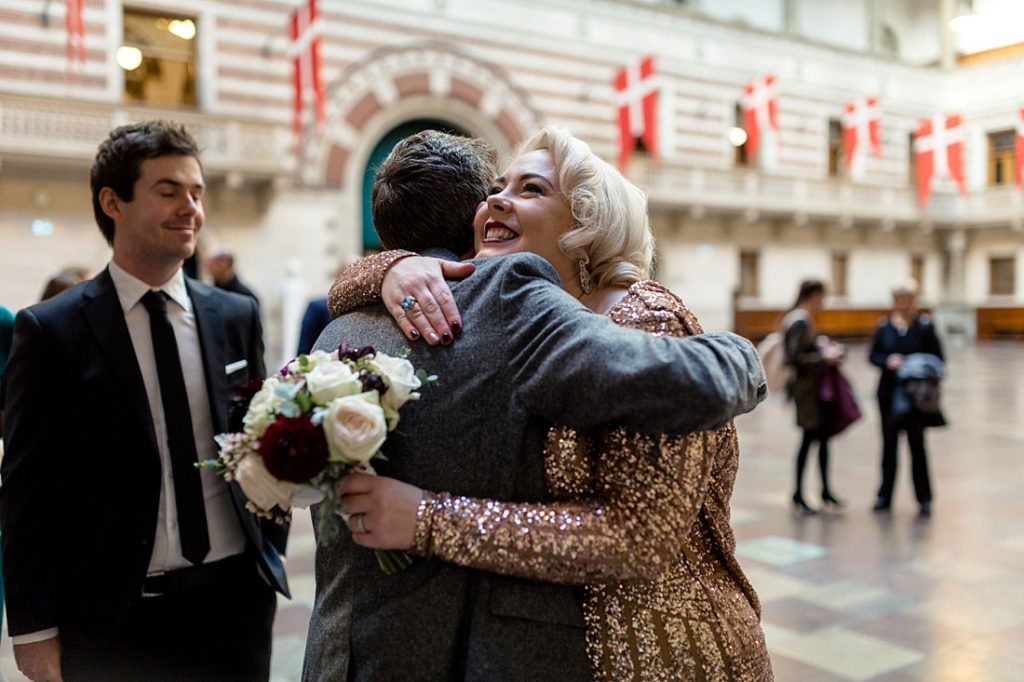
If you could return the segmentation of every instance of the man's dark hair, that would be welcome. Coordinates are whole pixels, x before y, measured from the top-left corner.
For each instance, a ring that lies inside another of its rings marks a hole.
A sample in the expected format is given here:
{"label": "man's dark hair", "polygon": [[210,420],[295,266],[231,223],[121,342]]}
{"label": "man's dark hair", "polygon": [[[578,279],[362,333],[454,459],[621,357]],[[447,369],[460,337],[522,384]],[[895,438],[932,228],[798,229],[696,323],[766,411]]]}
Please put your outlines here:
{"label": "man's dark hair", "polygon": [[496,150],[486,141],[447,134],[433,130],[427,130],[402,139],[378,167],[371,195],[374,226],[384,248],[420,251],[433,247],[445,248],[460,256],[470,251],[473,245],[472,222],[479,202],[485,199],[496,173]]}
{"label": "man's dark hair", "polygon": [[113,130],[105,141],[100,144],[90,175],[94,215],[97,223],[108,244],[113,245],[115,227],[112,219],[104,213],[99,200],[100,191],[105,187],[110,187],[120,199],[127,202],[133,200],[133,188],[141,173],[141,163],[147,159],[173,155],[190,156],[199,161],[199,147],[183,126],[164,121],[150,121],[119,127]]}

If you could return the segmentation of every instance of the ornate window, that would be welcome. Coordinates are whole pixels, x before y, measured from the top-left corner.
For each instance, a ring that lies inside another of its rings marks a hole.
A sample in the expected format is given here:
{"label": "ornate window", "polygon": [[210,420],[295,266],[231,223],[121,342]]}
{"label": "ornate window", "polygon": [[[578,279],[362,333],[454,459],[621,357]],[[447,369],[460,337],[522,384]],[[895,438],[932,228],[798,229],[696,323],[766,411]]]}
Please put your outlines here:
{"label": "ornate window", "polygon": [[117,53],[117,61],[125,72],[124,101],[129,102],[143,102],[162,105],[196,106],[196,63],[195,44],[196,24],[194,18],[162,12],[150,12],[125,8],[123,19],[123,42]]}

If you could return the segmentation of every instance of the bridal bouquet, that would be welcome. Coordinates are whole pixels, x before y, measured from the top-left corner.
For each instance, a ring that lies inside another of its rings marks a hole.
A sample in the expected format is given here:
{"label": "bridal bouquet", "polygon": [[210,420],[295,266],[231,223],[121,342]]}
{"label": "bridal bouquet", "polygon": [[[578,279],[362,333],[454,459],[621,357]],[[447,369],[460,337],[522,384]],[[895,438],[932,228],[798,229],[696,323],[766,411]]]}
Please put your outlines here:
{"label": "bridal bouquet", "polygon": [[[216,436],[219,458],[198,466],[217,467],[227,481],[235,480],[248,498],[247,509],[267,519],[289,520],[291,508],[322,502],[318,529],[321,542],[327,543],[338,534],[340,513],[337,487],[341,478],[349,472],[375,473],[369,463],[372,458],[385,459],[379,449],[399,422],[399,410],[406,402],[418,399],[420,385],[437,381],[421,369],[417,371],[401,352],[396,358],[368,347],[358,349],[343,345],[335,352],[315,351],[292,360],[276,376],[250,382],[229,406],[229,433]],[[382,569],[389,574],[405,568],[412,561],[403,551],[377,551],[377,557]]]}

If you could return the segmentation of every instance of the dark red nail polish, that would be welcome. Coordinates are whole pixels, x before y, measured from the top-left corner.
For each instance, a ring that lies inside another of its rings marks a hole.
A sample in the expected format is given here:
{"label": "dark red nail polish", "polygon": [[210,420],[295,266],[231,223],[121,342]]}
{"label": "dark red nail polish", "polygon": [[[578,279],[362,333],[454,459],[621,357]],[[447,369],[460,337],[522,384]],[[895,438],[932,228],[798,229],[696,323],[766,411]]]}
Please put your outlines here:
{"label": "dark red nail polish", "polygon": [[445,345],[449,345],[452,341],[452,337],[450,333],[446,332],[442,334],[442,343]]}
{"label": "dark red nail polish", "polygon": [[456,321],[451,324],[453,332],[456,336],[460,335],[462,331],[462,327],[461,322]]}
{"label": "dark red nail polish", "polygon": [[410,337],[414,340],[418,339],[420,335],[419,333],[416,329],[412,329],[410,332]]}

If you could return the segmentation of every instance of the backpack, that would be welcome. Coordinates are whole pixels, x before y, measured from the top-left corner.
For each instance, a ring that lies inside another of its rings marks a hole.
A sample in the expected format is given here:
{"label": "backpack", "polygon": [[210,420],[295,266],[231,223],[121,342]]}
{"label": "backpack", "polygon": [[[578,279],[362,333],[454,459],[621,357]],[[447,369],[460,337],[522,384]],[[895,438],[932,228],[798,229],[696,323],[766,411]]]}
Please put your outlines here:
{"label": "backpack", "polygon": [[799,319],[804,320],[808,319],[807,313],[800,308],[796,308],[783,317],[779,329],[768,334],[756,347],[757,352],[765,369],[766,383],[769,391],[776,392],[784,391],[789,383],[795,378],[795,371],[793,366],[787,361],[785,343],[785,334],[791,324]]}
{"label": "backpack", "polygon": [[785,362],[785,341],[784,334],[780,331],[775,331],[770,333],[757,345],[756,349],[764,367],[766,378],[766,383],[769,391],[774,392],[785,390],[793,375],[793,367]]}

